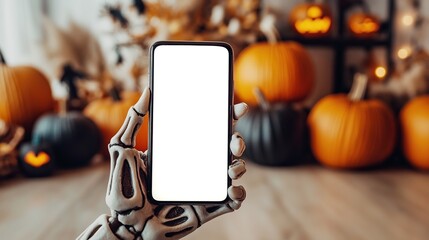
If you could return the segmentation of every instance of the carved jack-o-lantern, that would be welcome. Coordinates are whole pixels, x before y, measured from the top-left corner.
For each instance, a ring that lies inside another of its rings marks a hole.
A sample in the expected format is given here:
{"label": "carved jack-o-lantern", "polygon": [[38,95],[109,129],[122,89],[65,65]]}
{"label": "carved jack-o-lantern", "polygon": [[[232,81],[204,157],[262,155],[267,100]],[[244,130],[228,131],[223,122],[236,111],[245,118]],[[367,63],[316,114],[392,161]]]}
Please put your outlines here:
{"label": "carved jack-o-lantern", "polygon": [[354,35],[358,37],[368,37],[372,36],[378,32],[380,28],[380,23],[379,19],[375,16],[365,13],[353,13],[355,14],[351,15],[348,21],[348,27],[351,33]]}
{"label": "carved jack-o-lantern", "polygon": [[332,26],[332,17],[329,9],[327,6],[320,4],[300,4],[293,9],[290,15],[290,19],[289,20],[292,27],[298,34],[309,37],[317,37],[324,36],[328,34]]}
{"label": "carved jack-o-lantern", "polygon": [[22,145],[19,152],[19,165],[21,170],[26,176],[33,177],[41,177],[51,175],[54,169],[53,159],[53,155],[51,150],[47,145],[43,145],[34,146],[28,143]]}
{"label": "carved jack-o-lantern", "polygon": [[57,158],[55,162],[58,166],[66,168],[83,166],[89,163],[94,155],[97,153],[101,146],[101,134],[95,123],[90,119],[78,112],[65,112],[67,113],[53,114],[47,114],[38,119],[33,130],[32,141],[34,145],[41,143],[47,144],[51,146]]}

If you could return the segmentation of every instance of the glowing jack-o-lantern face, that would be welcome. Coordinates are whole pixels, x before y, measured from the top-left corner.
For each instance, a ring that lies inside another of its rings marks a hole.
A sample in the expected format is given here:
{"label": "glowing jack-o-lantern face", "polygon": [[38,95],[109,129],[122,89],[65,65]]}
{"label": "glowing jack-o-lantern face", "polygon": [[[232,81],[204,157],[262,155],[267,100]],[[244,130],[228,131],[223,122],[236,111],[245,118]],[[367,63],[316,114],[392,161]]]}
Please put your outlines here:
{"label": "glowing jack-o-lantern face", "polygon": [[35,153],[34,151],[30,151],[25,155],[24,160],[26,163],[34,167],[40,167],[46,164],[50,161],[50,157],[47,153],[42,151],[43,152]]}
{"label": "glowing jack-o-lantern face", "polygon": [[54,161],[52,152],[51,148],[45,145],[39,145],[35,146],[29,143],[24,143],[21,147],[19,151],[19,163],[22,174],[23,172],[26,176],[33,177],[42,177],[47,176],[52,174],[54,167],[53,161]]}
{"label": "glowing jack-o-lantern face", "polygon": [[313,37],[318,37],[323,36],[328,34],[332,26],[332,17],[330,12],[328,8],[321,4],[302,4],[295,7],[292,11],[290,17],[290,23],[293,29],[298,33],[304,36]]}
{"label": "glowing jack-o-lantern face", "polygon": [[378,32],[380,28],[380,22],[377,17],[364,13],[356,13],[352,15],[351,15],[348,22],[348,25],[350,32],[356,36],[361,37],[368,37],[372,36]]}

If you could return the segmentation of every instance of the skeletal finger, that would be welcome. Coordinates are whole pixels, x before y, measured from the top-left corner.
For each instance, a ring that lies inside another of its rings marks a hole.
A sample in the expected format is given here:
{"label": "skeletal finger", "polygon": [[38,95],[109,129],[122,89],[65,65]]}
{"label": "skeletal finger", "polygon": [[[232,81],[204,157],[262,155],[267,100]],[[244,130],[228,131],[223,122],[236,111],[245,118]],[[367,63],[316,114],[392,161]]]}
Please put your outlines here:
{"label": "skeletal finger", "polygon": [[135,146],[136,136],[139,129],[143,122],[143,118],[148,110],[150,95],[150,90],[146,87],[139,100],[134,106],[130,108],[126,117],[123,124],[117,133],[113,136],[111,140],[110,145],[119,145],[127,148],[131,148]]}
{"label": "skeletal finger", "polygon": [[242,103],[235,104],[234,107],[234,114],[233,116],[234,120],[237,120],[243,116],[248,110],[248,105],[246,103],[242,102]]}
{"label": "skeletal finger", "polygon": [[148,87],[146,87],[143,91],[142,96],[141,94],[140,98],[134,106],[134,109],[141,114],[144,115],[147,113],[149,107],[150,95],[150,91]]}
{"label": "skeletal finger", "polygon": [[147,149],[146,151],[142,152],[144,151],[138,151],[139,153],[139,155],[142,160],[146,160],[147,158]]}
{"label": "skeletal finger", "polygon": [[246,192],[243,186],[230,186],[228,189],[228,196],[229,196],[231,200],[241,202],[245,200],[246,196]]}
{"label": "skeletal finger", "polygon": [[235,159],[229,167],[228,172],[229,177],[234,180],[238,179],[239,178],[246,172],[245,161],[241,159]]}
{"label": "skeletal finger", "polygon": [[230,146],[231,151],[234,156],[239,157],[242,155],[246,147],[243,139],[239,133],[237,132],[233,134],[231,139]]}
{"label": "skeletal finger", "polygon": [[227,204],[234,210],[237,210],[241,207],[241,203],[243,202],[237,201],[231,201]]}
{"label": "skeletal finger", "polygon": [[143,162],[143,167],[145,171],[147,167],[147,150],[143,152],[141,151],[137,151],[139,152],[139,156],[140,158]]}

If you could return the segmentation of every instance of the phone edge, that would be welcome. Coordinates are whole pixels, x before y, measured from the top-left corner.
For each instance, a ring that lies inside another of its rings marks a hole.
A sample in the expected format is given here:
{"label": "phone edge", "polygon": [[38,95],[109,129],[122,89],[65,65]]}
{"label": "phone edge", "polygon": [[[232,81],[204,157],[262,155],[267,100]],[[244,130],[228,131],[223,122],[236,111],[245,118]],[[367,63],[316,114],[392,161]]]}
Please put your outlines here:
{"label": "phone edge", "polygon": [[233,130],[232,121],[233,123],[233,104],[234,82],[233,75],[234,53],[230,44],[220,41],[157,41],[151,45],[149,52],[149,62],[150,66],[149,71],[149,87],[151,91],[148,117],[149,121],[148,131],[149,135],[148,137],[147,170],[147,198],[150,203],[159,205],[164,204],[172,205],[177,204],[190,204],[194,205],[217,204],[222,204],[228,202],[230,199],[227,193],[225,199],[220,201],[160,201],[153,198],[152,191],[152,123],[153,125],[151,114],[153,111],[153,94],[154,89],[153,82],[153,69],[154,52],[156,47],[164,45],[190,45],[213,46],[218,46],[223,47],[228,50],[229,71],[229,82],[228,103],[229,107],[228,122],[228,157],[227,155],[228,162],[226,171],[227,175],[227,186],[226,193],[232,184],[232,181],[228,174],[228,169],[232,162],[233,157],[230,146]]}

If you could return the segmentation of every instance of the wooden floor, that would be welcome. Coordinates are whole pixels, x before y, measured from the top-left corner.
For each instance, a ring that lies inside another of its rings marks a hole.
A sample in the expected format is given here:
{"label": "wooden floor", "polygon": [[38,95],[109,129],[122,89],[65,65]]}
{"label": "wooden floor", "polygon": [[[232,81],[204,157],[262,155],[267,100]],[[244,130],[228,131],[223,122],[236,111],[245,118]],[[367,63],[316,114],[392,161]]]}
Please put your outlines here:
{"label": "wooden floor", "polygon": [[[248,171],[239,182],[247,188],[248,196],[242,208],[238,211],[211,221],[185,239],[192,240],[278,240],[312,239],[319,240],[366,240],[404,240],[429,240],[429,174],[408,170],[379,170],[352,172],[335,171],[317,166],[306,166],[290,168],[267,168],[248,163]],[[31,180],[20,178],[8,180],[0,180],[0,239],[73,239],[101,213],[109,213],[104,201],[109,167],[106,163],[91,167],[62,173],[50,178]]]}

